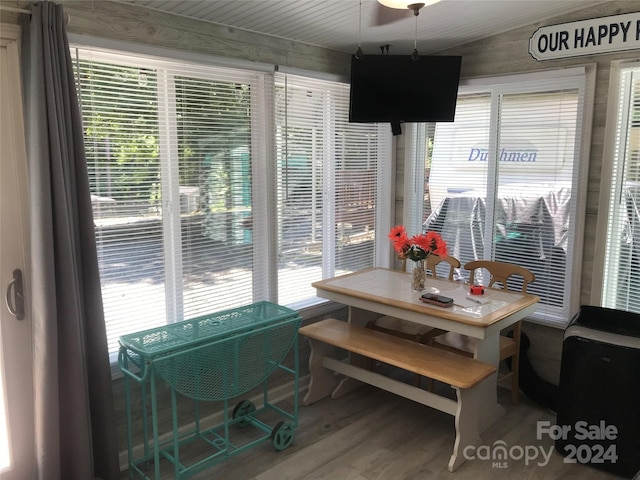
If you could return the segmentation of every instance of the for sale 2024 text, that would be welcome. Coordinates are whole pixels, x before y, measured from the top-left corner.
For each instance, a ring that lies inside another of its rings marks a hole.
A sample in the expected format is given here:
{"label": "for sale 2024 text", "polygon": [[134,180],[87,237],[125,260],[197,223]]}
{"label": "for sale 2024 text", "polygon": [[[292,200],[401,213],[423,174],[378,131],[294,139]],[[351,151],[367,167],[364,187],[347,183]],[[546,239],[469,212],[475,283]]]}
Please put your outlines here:
{"label": "for sale 2024 text", "polygon": [[[571,440],[590,442],[576,445],[570,444],[563,446],[567,455],[563,462],[568,463],[616,463],[618,457],[615,443],[611,443],[618,438],[618,428],[614,425],[607,425],[605,421],[601,421],[597,424],[590,424],[585,421],[579,421],[572,425],[556,425],[546,421],[538,421],[537,426],[537,439],[541,440],[545,435],[554,440],[569,440],[569,434],[572,433]],[[591,443],[595,441],[603,441],[605,444]]]}

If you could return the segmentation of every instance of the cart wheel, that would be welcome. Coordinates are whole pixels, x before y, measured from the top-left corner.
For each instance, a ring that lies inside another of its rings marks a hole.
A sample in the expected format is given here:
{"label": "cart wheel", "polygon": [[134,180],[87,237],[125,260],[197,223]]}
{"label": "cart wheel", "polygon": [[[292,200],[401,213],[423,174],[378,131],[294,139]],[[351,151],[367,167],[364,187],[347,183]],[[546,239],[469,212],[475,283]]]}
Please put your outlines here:
{"label": "cart wheel", "polygon": [[294,433],[294,429],[292,425],[281,421],[276,425],[272,431],[271,437],[273,445],[276,450],[281,451],[289,447],[293,440]]}
{"label": "cart wheel", "polygon": [[[243,400],[235,406],[232,414],[232,418],[235,419],[242,417],[244,417],[252,412],[256,411],[256,407],[251,401],[247,400]],[[242,418],[236,423],[240,427],[244,427],[249,426],[250,422],[249,418]]]}

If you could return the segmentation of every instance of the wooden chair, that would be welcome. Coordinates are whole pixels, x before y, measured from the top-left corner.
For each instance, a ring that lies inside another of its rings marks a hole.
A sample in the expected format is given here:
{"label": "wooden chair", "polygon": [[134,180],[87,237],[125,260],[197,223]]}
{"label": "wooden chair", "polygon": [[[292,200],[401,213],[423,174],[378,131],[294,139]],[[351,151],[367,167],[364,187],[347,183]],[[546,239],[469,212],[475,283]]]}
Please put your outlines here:
{"label": "wooden chair", "polygon": [[[430,272],[433,277],[437,278],[436,268],[440,263],[447,262],[450,266],[448,277],[449,280],[453,280],[456,267],[457,268],[461,268],[461,262],[456,258],[452,256],[442,257],[434,254],[430,254],[427,258],[425,262],[425,269]],[[401,265],[402,271],[406,271],[406,259],[403,259]]]}
{"label": "wooden chair", "polygon": [[[535,275],[527,269],[511,263],[482,260],[468,262],[464,265],[465,269],[470,271],[470,284],[474,284],[476,278],[475,274],[477,269],[486,269],[491,276],[487,287],[491,287],[500,282],[503,289],[519,290],[526,294],[528,284],[535,280]],[[522,325],[522,320],[502,331],[499,339],[500,351],[500,362],[511,357],[511,365],[510,372],[503,374],[498,373],[498,382],[502,382],[511,378],[511,399],[513,405],[517,405],[519,401],[519,374],[520,344]],[[473,356],[476,339],[452,332],[448,332],[432,339],[433,346],[469,356]],[[513,288],[509,288],[509,280],[511,283]],[[507,335],[512,331],[512,336]],[[519,277],[520,281],[515,280]]]}
{"label": "wooden chair", "polygon": [[426,269],[432,273],[433,277],[437,277],[436,268],[438,264],[445,262],[450,265],[448,277],[449,281],[453,281],[454,277],[455,269],[460,268],[462,263],[456,258],[452,256],[442,257],[432,254],[427,257],[426,262]]}
{"label": "wooden chair", "polygon": [[[397,318],[389,316],[384,316],[369,322],[366,327],[392,335],[428,345],[432,344],[433,337],[446,333],[446,331]],[[443,257],[436,255],[428,255],[426,262],[426,269],[433,277],[437,278],[436,266],[443,262],[449,263],[450,267],[448,276],[449,280],[453,280],[455,268],[460,268],[462,263],[456,258],[451,256]],[[416,374],[415,383],[416,387],[420,385],[420,376]],[[406,272],[406,260],[402,260],[401,269]]]}

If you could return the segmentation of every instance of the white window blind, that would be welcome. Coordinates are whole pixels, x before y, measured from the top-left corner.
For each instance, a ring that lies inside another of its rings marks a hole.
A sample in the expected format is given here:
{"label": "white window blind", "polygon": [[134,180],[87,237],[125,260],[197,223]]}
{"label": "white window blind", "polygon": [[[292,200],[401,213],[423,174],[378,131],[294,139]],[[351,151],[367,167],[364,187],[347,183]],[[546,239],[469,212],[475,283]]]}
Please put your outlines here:
{"label": "white window blind", "polygon": [[253,302],[254,269],[254,244],[262,233],[253,231],[254,180],[252,162],[263,162],[266,153],[262,105],[269,104],[263,85],[265,74],[97,50],[73,49],[77,84],[84,121],[84,129],[109,348],[114,355],[120,335]]}
{"label": "white window blind", "polygon": [[[299,309],[320,302],[311,286],[312,281],[370,266],[387,247],[385,212],[378,208],[379,199],[390,202],[390,131],[379,126],[347,123],[349,85],[291,75],[265,73],[80,46],[72,48],[77,86],[82,111],[109,349],[114,361],[121,335],[266,299]],[[383,249],[376,248],[376,225],[384,224]]]}
{"label": "white window blind", "polygon": [[300,304],[315,298],[312,282],[374,265],[378,199],[382,186],[378,180],[380,156],[382,152],[378,125],[348,123],[349,85],[288,74],[276,74],[276,98],[275,102],[278,247],[278,299],[283,304]]}
{"label": "white window blind", "polygon": [[[458,258],[463,264],[475,259],[490,259],[518,264],[531,270],[537,278],[528,291],[541,297],[535,317],[546,322],[562,324],[571,317],[571,279],[576,257],[575,222],[577,207],[578,170],[580,163],[580,137],[584,96],[584,73],[554,79],[517,82],[460,88],[454,123],[436,123],[431,163],[424,165],[428,184],[428,198],[423,199],[426,218],[423,228],[440,232],[448,244],[450,254]],[[468,279],[468,272],[460,269],[458,277]],[[486,272],[481,281],[486,284],[488,280]]]}
{"label": "white window blind", "polygon": [[605,261],[602,298],[602,306],[640,313],[640,66],[624,66],[620,72],[620,81],[618,91],[618,110],[616,118],[615,146],[613,160],[612,181],[608,215],[607,237],[605,249]]}

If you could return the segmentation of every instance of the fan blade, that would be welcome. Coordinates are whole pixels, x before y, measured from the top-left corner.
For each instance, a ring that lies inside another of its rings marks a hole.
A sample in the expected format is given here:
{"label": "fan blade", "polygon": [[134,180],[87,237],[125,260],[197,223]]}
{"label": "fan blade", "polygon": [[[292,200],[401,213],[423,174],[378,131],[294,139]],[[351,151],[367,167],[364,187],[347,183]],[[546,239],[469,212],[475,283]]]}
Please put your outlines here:
{"label": "fan blade", "polygon": [[375,2],[376,11],[374,17],[374,25],[379,26],[388,24],[396,22],[409,17],[413,15],[412,11],[408,9],[396,9],[384,6],[378,2]]}

